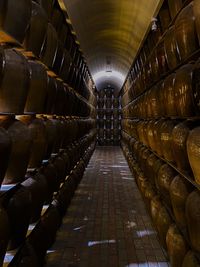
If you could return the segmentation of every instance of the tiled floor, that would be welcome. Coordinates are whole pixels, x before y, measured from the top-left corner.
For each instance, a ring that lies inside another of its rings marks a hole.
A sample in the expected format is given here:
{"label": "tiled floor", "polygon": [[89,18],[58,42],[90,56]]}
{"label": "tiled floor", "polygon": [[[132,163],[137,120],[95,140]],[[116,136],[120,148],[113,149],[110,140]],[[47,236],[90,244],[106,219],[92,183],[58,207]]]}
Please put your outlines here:
{"label": "tiled floor", "polygon": [[162,249],[158,241],[157,235],[152,226],[150,218],[145,209],[143,201],[123,155],[119,147],[98,147],[95,152],[90,162],[83,178],[78,188],[67,213],[64,218],[62,227],[58,233],[56,242],[52,248],[48,253],[46,267],[112,267],[155,267],[164,267],[169,266]]}

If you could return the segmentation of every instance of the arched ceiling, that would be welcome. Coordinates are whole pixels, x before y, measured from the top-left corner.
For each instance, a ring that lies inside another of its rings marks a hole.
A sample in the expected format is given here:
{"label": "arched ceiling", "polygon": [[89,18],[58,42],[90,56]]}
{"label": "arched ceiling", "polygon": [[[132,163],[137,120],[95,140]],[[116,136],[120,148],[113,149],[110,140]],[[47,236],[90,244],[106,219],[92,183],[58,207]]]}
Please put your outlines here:
{"label": "arched ceiling", "polygon": [[108,85],[120,90],[129,70],[133,60],[148,29],[152,19],[159,5],[162,0],[62,0],[65,6],[73,27],[75,31],[92,76],[98,89],[100,89]]}

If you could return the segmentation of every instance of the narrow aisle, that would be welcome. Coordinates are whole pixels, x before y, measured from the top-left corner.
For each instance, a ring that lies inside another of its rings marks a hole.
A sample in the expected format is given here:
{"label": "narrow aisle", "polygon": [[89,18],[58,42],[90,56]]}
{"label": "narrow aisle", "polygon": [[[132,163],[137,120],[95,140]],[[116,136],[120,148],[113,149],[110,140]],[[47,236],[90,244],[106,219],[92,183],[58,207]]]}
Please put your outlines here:
{"label": "narrow aisle", "polygon": [[134,180],[121,150],[119,147],[98,147],[91,159],[84,176],[77,190],[66,215],[63,220],[63,224],[58,232],[56,241],[52,249],[48,251],[47,262],[47,267],[115,267],[164,267],[168,265],[162,249],[158,241],[157,235],[152,226],[150,217],[147,213],[140,193]]}

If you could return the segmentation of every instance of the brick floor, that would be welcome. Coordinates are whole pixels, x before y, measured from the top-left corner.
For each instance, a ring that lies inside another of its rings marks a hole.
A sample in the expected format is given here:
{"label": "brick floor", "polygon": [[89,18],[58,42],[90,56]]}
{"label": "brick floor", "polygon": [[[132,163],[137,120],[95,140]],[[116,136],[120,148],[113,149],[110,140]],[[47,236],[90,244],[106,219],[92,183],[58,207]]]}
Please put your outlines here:
{"label": "brick floor", "polygon": [[60,229],[57,235],[57,239],[53,247],[48,251],[46,267],[140,267],[165,267],[169,266],[164,253],[160,245],[155,231],[151,223],[151,219],[147,213],[140,193],[133,178],[120,148],[118,147],[98,147],[95,152],[87,168],[84,176],[77,190],[66,215],[63,220],[63,224]]}

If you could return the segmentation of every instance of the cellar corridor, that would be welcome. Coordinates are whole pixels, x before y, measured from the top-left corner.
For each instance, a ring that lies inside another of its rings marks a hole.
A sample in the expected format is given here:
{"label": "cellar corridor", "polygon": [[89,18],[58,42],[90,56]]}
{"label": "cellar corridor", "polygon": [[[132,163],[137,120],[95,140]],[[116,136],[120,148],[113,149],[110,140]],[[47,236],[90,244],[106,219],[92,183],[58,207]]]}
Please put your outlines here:
{"label": "cellar corridor", "polygon": [[158,241],[157,234],[152,225],[150,217],[147,212],[143,200],[121,150],[119,147],[105,147],[97,147],[89,163],[82,180],[77,189],[63,221],[62,225],[58,232],[55,244],[51,247],[47,253],[47,260],[46,267],[96,267],[100,266],[105,267],[137,267],[141,266],[146,267],[164,267],[169,266],[164,253]]}

